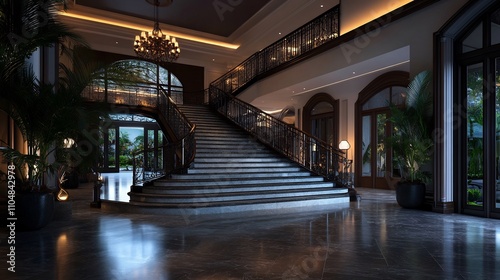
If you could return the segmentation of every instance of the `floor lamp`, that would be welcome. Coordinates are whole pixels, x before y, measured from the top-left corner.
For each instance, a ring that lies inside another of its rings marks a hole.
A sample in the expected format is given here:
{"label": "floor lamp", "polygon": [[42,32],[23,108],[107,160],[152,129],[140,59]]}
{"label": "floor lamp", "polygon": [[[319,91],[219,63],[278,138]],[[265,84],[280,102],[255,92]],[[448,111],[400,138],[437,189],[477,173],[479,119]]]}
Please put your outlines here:
{"label": "floor lamp", "polygon": [[348,151],[350,148],[351,147],[349,142],[346,140],[342,140],[339,144],[339,149],[344,151],[346,154],[346,155],[343,161],[343,179],[344,183],[348,186],[350,186],[351,181],[350,178],[350,170],[349,172],[350,166],[352,161],[349,160],[348,155]]}

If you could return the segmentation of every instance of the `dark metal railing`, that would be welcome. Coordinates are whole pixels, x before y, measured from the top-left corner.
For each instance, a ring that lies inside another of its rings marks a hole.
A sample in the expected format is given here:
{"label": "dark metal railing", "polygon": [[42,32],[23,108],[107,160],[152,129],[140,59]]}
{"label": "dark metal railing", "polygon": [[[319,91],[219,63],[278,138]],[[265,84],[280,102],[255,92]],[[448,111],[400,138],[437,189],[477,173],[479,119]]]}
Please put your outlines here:
{"label": "dark metal railing", "polygon": [[167,92],[161,87],[153,84],[135,85],[128,86],[109,84],[103,87],[103,83],[96,83],[88,86],[81,95],[88,101],[95,102],[103,102],[108,104],[141,107],[155,112],[159,121],[172,132],[174,141],[165,145],[155,148],[148,148],[137,152],[133,154],[133,185],[138,186],[142,185],[146,182],[163,177],[176,171],[186,169],[194,160],[196,149],[194,134],[195,128],[179,110],[175,104],[168,96]]}
{"label": "dark metal railing", "polygon": [[305,168],[332,181],[347,185],[346,163],[349,163],[341,150],[335,148],[321,140],[282,121],[277,119],[272,116],[253,106],[240,100],[233,96],[215,87],[210,87],[208,92],[209,96],[209,103],[210,107],[244,129],[256,138]]}
{"label": "dark metal railing", "polygon": [[340,30],[339,15],[340,11],[339,4],[276,42],[253,55],[218,79],[212,82],[210,86],[215,87],[227,93],[233,93],[260,75],[270,71],[277,67],[298,59],[304,54],[338,37]]}

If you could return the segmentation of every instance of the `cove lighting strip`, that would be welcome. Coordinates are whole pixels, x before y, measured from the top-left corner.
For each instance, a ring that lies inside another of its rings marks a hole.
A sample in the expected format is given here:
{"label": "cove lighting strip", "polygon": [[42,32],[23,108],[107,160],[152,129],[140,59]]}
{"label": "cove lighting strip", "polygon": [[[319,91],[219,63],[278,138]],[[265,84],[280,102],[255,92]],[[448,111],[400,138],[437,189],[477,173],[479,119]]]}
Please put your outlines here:
{"label": "cove lighting strip", "polygon": [[[109,25],[141,31],[149,30],[153,27],[150,26],[136,25],[116,20],[111,20],[89,16],[70,12],[59,11],[59,15],[64,16],[71,18],[77,19]],[[196,42],[213,45],[226,48],[233,49],[238,49],[239,45],[227,43],[215,40],[207,39],[199,37],[179,33],[171,32],[169,29],[168,33],[172,36]],[[130,40],[133,40],[132,36]]]}

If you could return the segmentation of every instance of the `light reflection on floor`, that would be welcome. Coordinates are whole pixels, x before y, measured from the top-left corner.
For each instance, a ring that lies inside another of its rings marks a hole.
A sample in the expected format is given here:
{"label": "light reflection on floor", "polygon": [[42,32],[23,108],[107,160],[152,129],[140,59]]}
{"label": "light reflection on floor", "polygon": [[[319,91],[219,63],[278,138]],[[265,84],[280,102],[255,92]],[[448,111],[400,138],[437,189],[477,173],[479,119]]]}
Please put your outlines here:
{"label": "light reflection on floor", "polygon": [[118,173],[102,173],[104,180],[103,186],[101,190],[100,198],[106,200],[118,201],[125,202],[129,202],[129,197],[128,193],[132,184],[132,180],[133,176],[132,171],[122,171]]}
{"label": "light reflection on floor", "polygon": [[[133,213],[103,211],[88,205],[94,188],[89,184],[71,190],[72,207],[71,218],[52,221],[48,226],[36,231],[16,231],[15,257],[16,273],[8,272],[5,264],[0,279],[32,280],[37,279],[69,279],[74,280],[107,279],[132,280],[138,279],[179,280],[201,279],[206,280],[306,279],[313,280],[348,279],[364,280],[387,279],[422,279],[431,280],[500,279],[500,224],[498,220],[454,214],[445,214],[401,208],[397,204],[394,191],[356,188],[362,199],[351,202],[347,206],[313,211],[298,211],[291,213],[249,215],[245,213],[229,216],[193,216],[188,219],[182,215],[148,215]],[[0,240],[0,254],[4,263],[8,253],[6,243]],[[105,190],[114,190],[115,181],[109,180],[111,187]],[[123,177],[119,176],[107,176],[111,179]]]}

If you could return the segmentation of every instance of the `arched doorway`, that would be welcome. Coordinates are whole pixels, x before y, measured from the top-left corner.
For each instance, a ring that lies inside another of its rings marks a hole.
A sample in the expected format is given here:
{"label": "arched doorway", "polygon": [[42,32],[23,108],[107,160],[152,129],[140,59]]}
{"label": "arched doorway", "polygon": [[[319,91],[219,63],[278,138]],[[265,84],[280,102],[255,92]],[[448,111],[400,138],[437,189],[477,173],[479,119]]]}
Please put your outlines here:
{"label": "arched doorway", "polygon": [[409,76],[408,72],[396,71],[384,74],[375,79],[361,91],[355,105],[355,137],[357,140],[355,144],[355,152],[356,156],[355,163],[356,177],[355,181],[357,186],[362,187],[384,189],[393,189],[395,183],[400,176],[396,165],[392,161],[392,150],[387,145],[387,138],[391,136],[392,128],[388,121],[389,117],[389,104],[400,105],[404,103],[404,94],[408,84]]}
{"label": "arched doorway", "polygon": [[485,11],[464,28],[455,44],[457,69],[459,79],[456,102],[460,106],[462,114],[456,116],[456,121],[463,125],[457,126],[456,155],[456,179],[459,184],[458,196],[461,212],[480,216],[493,217],[500,217],[500,4],[498,3]]}
{"label": "arched doorway", "polygon": [[326,93],[319,93],[311,98],[304,107],[303,112],[304,112],[303,121],[303,130],[325,142],[335,147],[338,143],[338,134],[339,102],[328,94]]}
{"label": "arched doorway", "polygon": [[154,104],[157,100],[157,86],[161,87],[163,94],[168,95],[175,104],[183,104],[183,88],[179,79],[168,70],[153,63],[146,61],[132,59],[117,61],[116,67],[122,67],[127,71],[133,71],[134,77],[139,77],[141,82],[129,82],[127,75],[111,79],[107,74],[105,69],[101,70],[101,76],[93,81],[93,86],[106,95],[105,99],[120,100],[115,103],[123,104],[125,108],[110,110],[106,116],[102,118],[99,131],[98,157],[95,168],[101,172],[111,172],[130,171],[131,167],[132,153],[147,148],[152,148],[156,152],[146,155],[147,160],[158,166],[163,165],[163,155],[157,153],[157,149],[168,141],[169,135],[161,130],[155,119],[149,118],[148,110],[136,105],[150,102]]}

